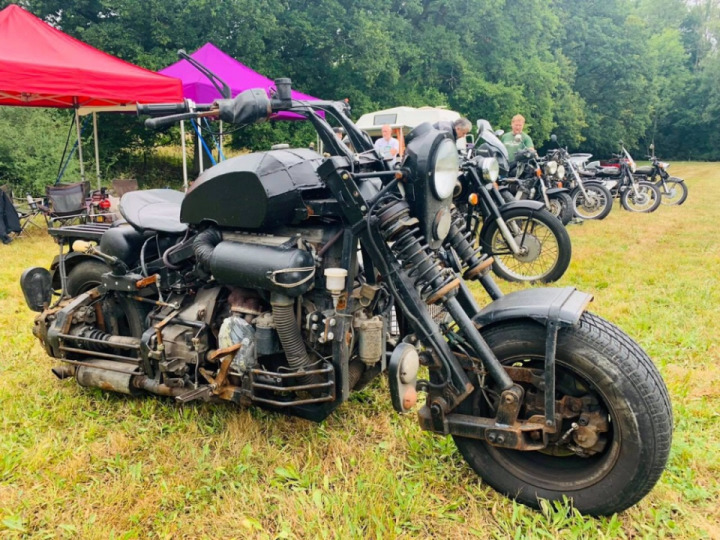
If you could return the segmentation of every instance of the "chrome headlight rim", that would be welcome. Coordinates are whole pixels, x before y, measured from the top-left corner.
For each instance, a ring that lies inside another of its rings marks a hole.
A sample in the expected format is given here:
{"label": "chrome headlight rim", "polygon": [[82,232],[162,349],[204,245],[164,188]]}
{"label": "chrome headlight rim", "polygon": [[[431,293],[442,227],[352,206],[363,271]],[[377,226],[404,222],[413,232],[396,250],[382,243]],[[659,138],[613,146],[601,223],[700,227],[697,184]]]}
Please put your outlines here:
{"label": "chrome headlight rim", "polygon": [[563,179],[565,176],[566,172],[565,168],[563,164],[559,164],[557,170],[557,177],[561,179]]}
{"label": "chrome headlight rim", "polygon": [[545,163],[545,172],[549,175],[554,176],[556,173],[558,168],[558,164],[556,161],[552,160]]}
{"label": "chrome headlight rim", "polygon": [[460,172],[458,152],[455,143],[449,138],[445,138],[438,144],[432,157],[431,182],[431,188],[434,196],[441,201],[452,197]]}
{"label": "chrome headlight rim", "polygon": [[658,164],[661,169],[665,169],[666,170],[670,167],[670,163],[668,162],[659,162]]}
{"label": "chrome headlight rim", "polygon": [[500,170],[499,163],[497,159],[493,157],[484,157],[480,164],[483,175],[486,180],[492,182],[496,182],[499,177]]}

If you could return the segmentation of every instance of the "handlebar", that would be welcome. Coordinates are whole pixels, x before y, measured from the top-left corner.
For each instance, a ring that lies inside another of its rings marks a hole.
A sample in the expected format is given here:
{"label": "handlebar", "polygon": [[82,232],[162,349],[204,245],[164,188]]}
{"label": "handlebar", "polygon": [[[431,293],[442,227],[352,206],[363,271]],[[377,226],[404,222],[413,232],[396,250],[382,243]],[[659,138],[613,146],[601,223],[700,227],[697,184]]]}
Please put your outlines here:
{"label": "handlebar", "polygon": [[201,115],[195,112],[186,113],[147,119],[144,124],[148,129],[155,129],[169,125],[171,125],[183,120],[187,120],[200,117]]}
{"label": "handlebar", "polygon": [[162,116],[185,113],[189,112],[188,102],[183,102],[181,103],[174,103],[142,104],[137,104],[137,115]]}

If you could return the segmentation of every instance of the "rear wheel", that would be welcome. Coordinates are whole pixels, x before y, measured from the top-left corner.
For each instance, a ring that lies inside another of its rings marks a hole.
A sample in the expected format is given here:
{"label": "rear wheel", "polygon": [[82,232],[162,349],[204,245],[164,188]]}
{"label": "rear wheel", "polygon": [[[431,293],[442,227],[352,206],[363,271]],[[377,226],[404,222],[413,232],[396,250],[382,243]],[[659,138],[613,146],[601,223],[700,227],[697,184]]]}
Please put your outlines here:
{"label": "rear wheel", "polygon": [[[544,450],[529,452],[497,448],[481,440],[454,436],[455,443],[465,459],[482,479],[502,493],[530,506],[539,507],[539,498],[559,500],[567,496],[581,513],[605,515],[621,511],[635,504],[651,490],[662,474],[669,454],[672,428],[671,407],[667,390],[656,368],[641,348],[618,328],[596,315],[585,313],[576,327],[561,330],[558,336],[556,360],[556,410],[563,415],[558,432]],[[533,369],[541,378],[545,350],[546,330],[544,326],[529,320],[517,320],[496,325],[482,330],[483,336],[502,364]],[[498,395],[492,388],[477,390],[457,408],[457,413],[494,417]],[[544,395],[539,385],[517,381],[526,388],[521,418],[544,414]],[[527,381],[537,377],[522,377]]]}
{"label": "rear wheel", "polygon": [[483,250],[494,257],[493,270],[500,277],[509,281],[551,282],[559,279],[566,271],[570,263],[572,247],[568,232],[558,219],[545,210],[531,210],[523,208],[509,208],[500,213],[521,252],[514,254],[496,220],[491,221],[481,230],[480,237]]}
{"label": "rear wheel", "polygon": [[[143,332],[145,313],[139,303],[112,291],[107,293],[100,299],[101,305],[102,320],[98,317],[97,326],[103,331],[113,335],[137,337],[141,337]],[[66,283],[66,289],[69,296],[74,297],[90,290],[101,284],[101,275],[110,272],[110,268],[99,261],[83,261],[70,270]]]}
{"label": "rear wheel", "polygon": [[655,211],[660,205],[661,201],[661,197],[660,192],[655,185],[649,182],[642,181],[636,183],[636,190],[632,185],[628,185],[626,189],[622,192],[621,199],[621,203],[624,208],[629,211],[639,213],[647,213]]}
{"label": "rear wheel", "polygon": [[671,177],[666,180],[655,183],[661,194],[661,204],[670,205],[682,205],[688,197],[688,188],[683,180],[675,177]]}
{"label": "rear wheel", "polygon": [[600,220],[606,218],[612,209],[613,198],[609,190],[602,185],[597,183],[593,184],[585,184],[584,187],[587,194],[586,196],[579,187],[574,189],[571,195],[572,202],[575,215],[582,219],[593,219]]}

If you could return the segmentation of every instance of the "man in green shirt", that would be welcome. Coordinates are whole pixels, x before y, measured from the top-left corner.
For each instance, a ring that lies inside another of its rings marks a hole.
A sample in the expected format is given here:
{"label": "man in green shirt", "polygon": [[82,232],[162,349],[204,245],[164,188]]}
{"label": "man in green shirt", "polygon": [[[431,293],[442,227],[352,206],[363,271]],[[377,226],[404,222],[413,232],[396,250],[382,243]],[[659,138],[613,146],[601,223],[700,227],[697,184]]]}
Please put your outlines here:
{"label": "man in green shirt", "polygon": [[511,133],[506,133],[502,136],[501,141],[506,147],[508,151],[508,156],[511,163],[514,161],[516,153],[520,150],[527,149],[534,150],[534,145],[532,139],[526,134],[522,132],[525,124],[525,119],[522,115],[518,114],[511,119]]}

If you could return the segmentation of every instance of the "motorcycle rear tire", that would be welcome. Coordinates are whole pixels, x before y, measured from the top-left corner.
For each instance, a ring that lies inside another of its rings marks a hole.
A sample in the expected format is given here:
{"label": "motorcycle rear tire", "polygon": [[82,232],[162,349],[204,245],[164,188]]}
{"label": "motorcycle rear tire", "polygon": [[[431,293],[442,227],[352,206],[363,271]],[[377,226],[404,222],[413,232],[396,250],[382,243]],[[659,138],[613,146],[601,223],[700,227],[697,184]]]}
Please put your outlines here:
{"label": "motorcycle rear tire", "polygon": [[[454,436],[455,443],[466,461],[483,480],[500,492],[528,506],[539,508],[539,499],[562,500],[565,495],[582,514],[609,515],[632,506],[649,493],[662,474],[669,455],[672,432],[672,414],[668,391],[656,367],[642,349],[618,328],[596,315],[586,312],[575,327],[561,329],[558,335],[556,362],[556,395],[559,400],[565,395],[588,396],[596,401],[609,418],[608,431],[600,434],[607,440],[605,446],[589,457],[582,457],[564,445],[558,446],[556,452],[542,451],[528,452],[497,448],[482,440]],[[544,325],[527,319],[500,323],[482,329],[482,335],[503,364],[543,368],[547,332]],[[460,404],[456,412],[478,416],[494,415],[494,401],[479,389]],[[580,420],[565,418],[559,433],[567,433],[571,423]],[[581,444],[571,435],[568,442]]]}
{"label": "motorcycle rear tire", "polygon": [[563,225],[567,225],[572,219],[574,214],[573,209],[573,203],[570,196],[564,192],[548,195],[550,202],[550,208],[548,208],[549,212],[562,222]]}
{"label": "motorcycle rear tire", "polygon": [[570,237],[566,229],[557,218],[544,209],[536,210],[509,207],[502,211],[501,216],[512,232],[513,236],[520,247],[525,249],[527,253],[517,255],[513,254],[498,225],[496,220],[488,222],[480,232],[480,240],[483,250],[494,257],[493,268],[494,273],[507,281],[520,282],[536,282],[549,283],[560,279],[567,269],[571,259],[572,247]]}
{"label": "motorcycle rear tire", "polygon": [[642,181],[637,183],[638,189],[642,191],[641,195],[647,198],[647,205],[643,206],[636,206],[635,195],[632,186],[628,186],[622,193],[620,201],[623,207],[628,211],[638,213],[647,213],[654,212],[661,205],[661,195],[659,190],[652,182]]}
{"label": "motorcycle rear tire", "polygon": [[[137,337],[142,337],[146,312],[139,303],[130,299],[123,295],[109,291],[101,301],[102,309],[106,325],[100,330],[115,335]],[[90,290],[101,284],[101,275],[110,272],[110,268],[101,262],[88,260],[78,264],[67,274],[66,289],[71,298]]]}
{"label": "motorcycle rear tire", "polygon": [[596,198],[596,204],[592,206],[587,204],[587,200],[579,187],[574,189],[571,194],[574,215],[582,219],[591,220],[601,220],[608,216],[612,209],[613,203],[613,197],[609,190],[603,185],[598,183],[587,183],[584,185],[586,192],[591,192]]}

